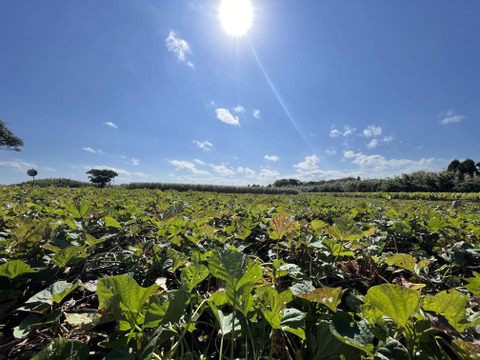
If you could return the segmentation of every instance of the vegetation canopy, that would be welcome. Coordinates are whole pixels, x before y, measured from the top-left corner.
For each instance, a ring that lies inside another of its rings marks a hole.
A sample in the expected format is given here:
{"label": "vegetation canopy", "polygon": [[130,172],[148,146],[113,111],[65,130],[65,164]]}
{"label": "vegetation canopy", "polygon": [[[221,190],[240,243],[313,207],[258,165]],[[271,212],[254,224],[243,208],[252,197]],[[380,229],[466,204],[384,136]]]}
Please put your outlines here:
{"label": "vegetation canopy", "polygon": [[0,150],[21,151],[19,147],[24,145],[23,141],[12,133],[6,126],[4,122],[0,119]]}
{"label": "vegetation canopy", "polygon": [[91,183],[96,185],[101,188],[105,187],[105,186],[110,184],[112,179],[117,176],[118,176],[118,173],[112,170],[106,169],[92,169],[85,173],[90,174],[89,178]]}

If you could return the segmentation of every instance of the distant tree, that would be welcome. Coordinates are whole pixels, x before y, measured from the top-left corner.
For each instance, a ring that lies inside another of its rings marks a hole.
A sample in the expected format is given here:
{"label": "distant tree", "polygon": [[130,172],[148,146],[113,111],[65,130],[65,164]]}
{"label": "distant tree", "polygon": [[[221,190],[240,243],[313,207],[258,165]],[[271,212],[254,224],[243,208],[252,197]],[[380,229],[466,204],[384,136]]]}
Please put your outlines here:
{"label": "distant tree", "polygon": [[447,171],[449,171],[456,172],[458,169],[461,163],[458,159],[453,159],[448,166]]}
{"label": "distant tree", "polygon": [[0,120],[0,150],[21,151],[19,147],[24,145],[23,141],[19,138],[14,135],[6,126],[2,120]]}
{"label": "distant tree", "polygon": [[111,180],[119,174],[115,172],[115,171],[107,169],[92,169],[88,171],[85,173],[90,174],[89,178],[91,183],[96,185],[101,188],[105,187],[106,185],[110,184]]}
{"label": "distant tree", "polygon": [[296,179],[279,179],[274,182],[273,186],[276,187],[294,186],[298,186],[302,184],[301,181],[300,181]]}
{"label": "distant tree", "polygon": [[477,172],[477,168],[475,162],[471,159],[467,159],[460,163],[458,170],[463,174],[467,174],[472,175],[476,173]]}

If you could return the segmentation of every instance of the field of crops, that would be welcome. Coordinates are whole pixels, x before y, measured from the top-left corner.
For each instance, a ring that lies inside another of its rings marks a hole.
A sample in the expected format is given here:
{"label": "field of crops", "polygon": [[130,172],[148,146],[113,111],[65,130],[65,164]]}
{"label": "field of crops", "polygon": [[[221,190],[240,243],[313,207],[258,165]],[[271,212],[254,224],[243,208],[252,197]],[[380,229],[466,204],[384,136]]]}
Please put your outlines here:
{"label": "field of crops", "polygon": [[448,202],[439,201],[328,197],[316,195],[254,195],[92,188],[72,189],[4,187],[0,189],[0,359],[234,359],[406,359],[480,359],[480,205],[474,201]]}

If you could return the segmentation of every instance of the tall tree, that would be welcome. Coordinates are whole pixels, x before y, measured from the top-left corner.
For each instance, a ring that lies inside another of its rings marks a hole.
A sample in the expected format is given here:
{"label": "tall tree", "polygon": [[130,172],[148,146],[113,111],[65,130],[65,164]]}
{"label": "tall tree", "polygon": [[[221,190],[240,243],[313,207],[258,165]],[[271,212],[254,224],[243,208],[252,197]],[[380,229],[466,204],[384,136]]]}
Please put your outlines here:
{"label": "tall tree", "polygon": [[24,145],[23,141],[12,133],[6,126],[2,120],[0,120],[0,150],[21,151],[19,147]]}
{"label": "tall tree", "polygon": [[114,177],[119,176],[117,175],[119,174],[112,170],[106,169],[92,169],[88,171],[85,173],[90,174],[89,178],[91,183],[97,185],[97,186],[102,188],[109,184]]}

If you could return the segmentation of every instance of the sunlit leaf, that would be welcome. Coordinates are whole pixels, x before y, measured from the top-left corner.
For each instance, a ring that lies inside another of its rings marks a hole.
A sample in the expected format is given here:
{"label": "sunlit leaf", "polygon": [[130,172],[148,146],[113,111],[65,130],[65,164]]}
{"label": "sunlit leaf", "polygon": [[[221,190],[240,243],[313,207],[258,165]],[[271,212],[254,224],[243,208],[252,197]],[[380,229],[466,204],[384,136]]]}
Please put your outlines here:
{"label": "sunlit leaf", "polygon": [[34,273],[35,271],[27,264],[19,260],[14,260],[8,262],[1,265],[0,266],[0,276],[4,276],[10,278],[14,278],[19,275],[26,273]]}
{"label": "sunlit leaf", "polygon": [[41,351],[30,360],[83,360],[88,358],[89,354],[89,349],[88,345],[81,341],[75,340],[68,340],[60,337],[55,339]]}
{"label": "sunlit leaf", "polygon": [[468,296],[454,289],[442,291],[433,296],[427,295],[423,300],[423,308],[428,311],[432,311],[445,317],[452,326],[459,332],[470,326],[469,322],[466,318],[465,313],[468,300]]}
{"label": "sunlit leaf", "polygon": [[365,305],[362,306],[362,312],[367,316],[367,310],[370,315],[370,311],[369,307],[392,319],[402,326],[404,326],[414,311],[418,308],[420,297],[420,292],[396,285],[388,284],[384,284],[370,288],[365,297]]}
{"label": "sunlit leaf", "polygon": [[322,304],[326,306],[330,309],[335,312],[342,299],[342,288],[338,287],[339,288],[322,287],[309,292],[297,294],[296,296],[307,300],[313,302],[317,302]]}

